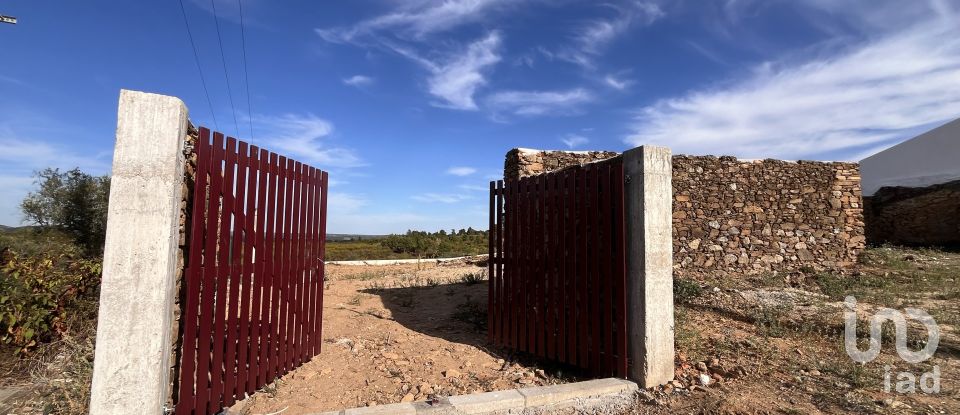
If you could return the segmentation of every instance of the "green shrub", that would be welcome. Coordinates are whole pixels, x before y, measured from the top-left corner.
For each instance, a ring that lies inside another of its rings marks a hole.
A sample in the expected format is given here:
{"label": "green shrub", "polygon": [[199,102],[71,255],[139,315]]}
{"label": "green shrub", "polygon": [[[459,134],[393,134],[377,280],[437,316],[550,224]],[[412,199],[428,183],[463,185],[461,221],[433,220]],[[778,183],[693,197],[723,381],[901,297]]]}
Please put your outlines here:
{"label": "green shrub", "polygon": [[27,353],[39,343],[48,341],[68,329],[67,320],[82,301],[95,301],[99,291],[101,260],[78,259],[69,254],[45,253],[37,255],[22,255],[4,247],[0,253],[0,326],[0,340],[5,344],[16,346],[19,354]]}
{"label": "green shrub", "polygon": [[688,303],[695,298],[703,294],[703,289],[697,282],[681,278],[675,278],[673,286],[674,299],[676,303],[681,304]]}

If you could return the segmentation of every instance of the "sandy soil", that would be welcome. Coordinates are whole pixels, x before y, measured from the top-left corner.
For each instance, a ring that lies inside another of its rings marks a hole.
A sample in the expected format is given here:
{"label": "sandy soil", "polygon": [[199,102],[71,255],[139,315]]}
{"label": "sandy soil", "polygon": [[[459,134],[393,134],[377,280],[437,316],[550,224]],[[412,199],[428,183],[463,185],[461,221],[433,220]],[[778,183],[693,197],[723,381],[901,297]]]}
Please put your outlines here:
{"label": "sandy soil", "polygon": [[459,263],[436,265],[404,265],[382,266],[328,266],[323,315],[324,344],[321,354],[255,395],[234,405],[230,412],[249,414],[272,413],[283,410],[283,414],[295,414],[414,400],[421,401],[437,397],[563,382],[553,370],[549,374],[527,365],[529,361],[515,361],[511,354],[487,348],[485,328],[486,282],[464,281],[465,275],[485,272],[485,267]]}

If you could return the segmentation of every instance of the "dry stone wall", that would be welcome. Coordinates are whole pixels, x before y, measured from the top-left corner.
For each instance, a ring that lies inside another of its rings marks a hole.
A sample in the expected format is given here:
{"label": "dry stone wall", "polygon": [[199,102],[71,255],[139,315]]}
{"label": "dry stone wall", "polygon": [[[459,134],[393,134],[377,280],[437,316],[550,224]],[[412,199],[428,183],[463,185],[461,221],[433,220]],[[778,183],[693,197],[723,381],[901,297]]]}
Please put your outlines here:
{"label": "dry stone wall", "polygon": [[[747,272],[796,269],[804,266],[835,269],[852,265],[865,245],[859,166],[855,163],[765,160],[749,161],[726,157],[677,155],[673,157],[673,241],[674,263],[678,273],[721,271]],[[516,150],[507,153],[504,176],[509,179],[553,171],[570,165],[594,161],[616,156],[615,152],[571,152]]]}
{"label": "dry stone wall", "polygon": [[872,196],[864,198],[864,211],[868,243],[875,244],[891,243],[900,245],[955,246],[960,245],[960,180],[921,188],[905,187],[883,187]]}

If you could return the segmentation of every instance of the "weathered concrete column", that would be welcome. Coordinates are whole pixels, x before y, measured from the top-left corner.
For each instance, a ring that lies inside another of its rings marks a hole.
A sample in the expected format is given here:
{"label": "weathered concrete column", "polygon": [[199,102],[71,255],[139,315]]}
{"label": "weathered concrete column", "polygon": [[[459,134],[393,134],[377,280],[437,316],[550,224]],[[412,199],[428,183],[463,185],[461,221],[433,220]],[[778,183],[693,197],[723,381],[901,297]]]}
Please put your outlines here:
{"label": "weathered concrete column", "polygon": [[645,388],[666,383],[674,379],[674,315],[672,265],[672,156],[669,147],[642,146],[623,152],[625,183],[624,197],[626,221],[628,344],[628,356],[632,364],[629,370],[629,377]]}
{"label": "weathered concrete column", "polygon": [[126,90],[122,90],[120,96],[109,205],[90,408],[92,414],[161,414],[170,393],[171,326],[174,306],[181,195],[185,162],[183,154],[184,139],[187,133],[187,107],[177,98]]}

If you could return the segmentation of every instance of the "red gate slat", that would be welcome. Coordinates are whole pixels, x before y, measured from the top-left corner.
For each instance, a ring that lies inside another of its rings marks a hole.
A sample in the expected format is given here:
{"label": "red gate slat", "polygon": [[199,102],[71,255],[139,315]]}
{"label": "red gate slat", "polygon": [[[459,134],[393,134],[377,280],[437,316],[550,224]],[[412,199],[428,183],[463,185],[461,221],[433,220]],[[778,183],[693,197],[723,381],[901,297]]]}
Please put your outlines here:
{"label": "red gate slat", "polygon": [[242,205],[244,200],[246,173],[242,166],[241,161],[247,143],[237,143],[238,147],[235,154],[234,185],[231,192],[233,199],[231,230],[228,234],[229,292],[227,330],[228,335],[225,370],[224,406],[229,406],[234,403],[239,381],[239,366],[243,363],[238,360],[240,347],[239,338],[239,316],[241,299],[242,263],[242,240],[241,240],[243,225]]}
{"label": "red gate slat", "polygon": [[613,178],[614,191],[613,200],[615,211],[615,241],[616,249],[613,263],[615,268],[614,276],[615,280],[615,303],[617,324],[616,328],[617,364],[616,372],[618,377],[627,377],[627,351],[626,286],[626,265],[625,261],[626,255],[624,194],[623,159],[618,159],[615,163]]}
{"label": "red gate slat", "polygon": [[545,187],[543,207],[544,211],[543,217],[545,238],[544,249],[544,262],[546,269],[545,279],[544,317],[545,323],[544,346],[545,356],[549,359],[556,359],[554,327],[555,320],[554,316],[555,308],[553,303],[555,300],[556,274],[555,260],[561,257],[556,256],[554,251],[555,237],[553,225],[555,221],[554,217],[553,188],[555,175],[549,175],[544,178]]}
{"label": "red gate slat", "polygon": [[[178,398],[176,409],[178,413],[191,413],[196,405],[196,389],[198,373],[206,372],[197,370],[198,349],[197,338],[199,318],[201,281],[202,277],[202,234],[205,223],[202,219],[190,222],[190,244],[185,275],[186,297],[183,321],[184,326],[181,356]],[[209,130],[201,129],[193,150],[196,156],[191,213],[191,218],[203,218],[206,210],[205,201],[210,159]]]}
{"label": "red gate slat", "polygon": [[299,237],[298,233],[300,224],[301,198],[301,191],[299,170],[301,165],[299,162],[294,162],[289,172],[293,189],[293,196],[291,208],[291,226],[288,238],[289,243],[287,261],[287,269],[289,296],[288,307],[286,354],[286,371],[292,370],[296,361],[296,328],[299,317],[298,306],[300,299],[297,263],[299,254]]}
{"label": "red gate slat", "polygon": [[304,225],[301,233],[302,253],[300,262],[302,278],[304,282],[302,290],[304,296],[301,306],[301,324],[300,347],[298,353],[301,364],[309,360],[312,355],[309,354],[309,337],[312,333],[312,318],[313,285],[310,259],[313,251],[311,225],[313,221],[312,213],[316,207],[313,200],[314,190],[312,184],[312,176],[313,168],[304,164],[302,171],[305,199],[306,203]]}
{"label": "red gate slat", "polygon": [[[329,185],[327,172],[321,172],[321,186],[322,190],[321,197],[320,212],[323,212],[320,219],[319,240],[321,245],[319,261],[319,272],[320,278],[319,289],[321,294],[323,293],[325,276],[325,254],[326,232],[326,217],[328,197]],[[320,299],[316,313],[318,323],[317,330],[318,340],[316,344],[316,353],[319,354],[321,352],[322,344],[321,338],[322,334],[322,324],[319,324],[322,318],[323,300],[323,294],[318,297]]]}
{"label": "red gate slat", "polygon": [[557,193],[557,205],[558,247],[558,285],[557,312],[558,316],[557,325],[557,346],[558,360],[565,363],[569,363],[569,357],[567,353],[567,318],[566,311],[569,292],[567,270],[570,256],[567,250],[567,236],[569,227],[566,218],[567,199],[566,194],[570,168],[558,174]]}
{"label": "red gate slat", "polygon": [[251,155],[255,157],[251,164],[251,168],[256,168],[257,175],[255,199],[253,210],[252,221],[247,222],[252,225],[251,254],[253,279],[252,308],[251,313],[250,362],[246,392],[251,395],[259,387],[262,380],[260,373],[260,366],[263,359],[263,352],[266,339],[262,332],[265,326],[263,321],[264,285],[263,252],[265,217],[268,160],[267,152],[251,145]]}
{"label": "red gate slat", "polygon": [[577,204],[576,180],[578,169],[566,171],[565,176],[565,197],[566,217],[564,221],[564,226],[567,232],[565,243],[567,251],[567,260],[565,270],[565,281],[567,289],[565,296],[565,302],[567,325],[566,329],[567,349],[567,363],[575,365],[578,361],[577,342],[578,337],[576,312],[577,308],[577,288],[576,281],[578,252],[576,244],[577,238],[576,208]]}
{"label": "red gate slat", "polygon": [[604,162],[600,167],[602,192],[599,212],[600,212],[602,224],[601,228],[602,232],[600,248],[602,250],[601,267],[603,272],[600,286],[602,325],[600,329],[602,334],[601,341],[602,345],[601,354],[601,368],[602,376],[612,376],[613,360],[612,336],[613,332],[613,308],[611,298],[612,277],[613,254],[611,218],[614,212],[611,203],[610,162]]}
{"label": "red gate slat", "polygon": [[520,337],[521,345],[520,350],[526,352],[533,352],[535,346],[532,337],[533,332],[532,327],[533,323],[528,312],[533,308],[530,299],[533,263],[532,255],[533,245],[532,241],[533,229],[533,179],[527,177],[524,181],[522,200],[523,206],[523,219],[521,235],[524,254],[522,258],[521,290],[519,306],[517,313],[521,316],[521,332]]}
{"label": "red gate slat", "polygon": [[495,182],[491,181],[489,185],[490,194],[488,204],[488,248],[487,273],[488,277],[487,292],[487,334],[488,342],[494,342],[495,338],[494,321],[496,321],[496,312],[493,307],[496,290],[496,278],[494,270],[494,264],[496,260],[496,253],[494,249],[495,244],[495,240],[498,236],[496,233],[496,215],[494,211],[497,196],[496,191]]}
{"label": "red gate slat", "polygon": [[531,293],[534,297],[531,301],[534,310],[533,329],[530,334],[530,351],[538,356],[543,357],[543,239],[543,175],[537,175],[533,181],[533,191],[531,195],[533,203],[532,210],[533,217],[530,222],[533,234],[532,235],[533,244],[532,248],[533,272],[527,275],[532,289]]}
{"label": "red gate slat", "polygon": [[497,345],[503,345],[503,339],[502,331],[503,311],[502,304],[503,300],[505,261],[504,249],[505,237],[505,220],[506,216],[503,211],[504,204],[505,190],[503,180],[497,180],[497,194],[498,194],[496,207],[497,215],[497,233],[498,237],[496,241],[498,262],[496,266],[498,275],[497,279],[498,283],[498,291],[495,299],[499,301],[495,305],[497,312],[498,320],[494,325],[497,331]]}

